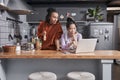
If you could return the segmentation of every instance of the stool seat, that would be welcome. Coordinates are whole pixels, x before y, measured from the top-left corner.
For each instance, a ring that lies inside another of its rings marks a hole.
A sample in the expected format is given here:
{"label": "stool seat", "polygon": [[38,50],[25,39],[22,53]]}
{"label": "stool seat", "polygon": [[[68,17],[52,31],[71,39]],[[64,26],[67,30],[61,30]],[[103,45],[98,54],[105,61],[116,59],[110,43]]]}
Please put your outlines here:
{"label": "stool seat", "polygon": [[92,73],[88,72],[80,72],[77,71],[73,72],[69,72],[67,75],[67,76],[69,80],[95,80],[95,77]]}
{"label": "stool seat", "polygon": [[33,72],[35,73],[31,73],[28,78],[30,80],[57,80],[57,77],[55,73],[51,72]]}

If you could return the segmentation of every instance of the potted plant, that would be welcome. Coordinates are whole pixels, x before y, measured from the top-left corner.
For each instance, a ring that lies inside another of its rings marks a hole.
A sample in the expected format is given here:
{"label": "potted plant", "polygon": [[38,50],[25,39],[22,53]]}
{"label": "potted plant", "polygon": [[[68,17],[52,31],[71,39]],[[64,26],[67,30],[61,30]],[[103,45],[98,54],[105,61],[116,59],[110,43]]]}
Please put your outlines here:
{"label": "potted plant", "polygon": [[103,14],[100,12],[102,11],[98,5],[95,9],[91,8],[89,8],[87,12],[87,16],[90,18],[93,18],[95,20],[93,21],[99,22],[97,21],[103,20]]}

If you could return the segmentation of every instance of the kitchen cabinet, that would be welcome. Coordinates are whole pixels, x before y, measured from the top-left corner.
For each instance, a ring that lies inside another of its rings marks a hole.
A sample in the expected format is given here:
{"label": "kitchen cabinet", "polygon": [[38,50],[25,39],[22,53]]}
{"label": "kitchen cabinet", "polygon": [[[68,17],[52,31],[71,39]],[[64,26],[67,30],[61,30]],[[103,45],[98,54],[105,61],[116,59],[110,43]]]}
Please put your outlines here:
{"label": "kitchen cabinet", "polygon": [[114,27],[113,23],[105,22],[96,22],[98,23],[94,22],[91,22],[89,28],[90,34],[89,32],[89,37],[92,38],[97,38],[98,39],[96,47],[97,50],[111,50],[115,49],[114,44],[115,46],[115,42],[113,38],[112,40],[113,36],[113,33],[114,35],[113,30],[113,25]]}

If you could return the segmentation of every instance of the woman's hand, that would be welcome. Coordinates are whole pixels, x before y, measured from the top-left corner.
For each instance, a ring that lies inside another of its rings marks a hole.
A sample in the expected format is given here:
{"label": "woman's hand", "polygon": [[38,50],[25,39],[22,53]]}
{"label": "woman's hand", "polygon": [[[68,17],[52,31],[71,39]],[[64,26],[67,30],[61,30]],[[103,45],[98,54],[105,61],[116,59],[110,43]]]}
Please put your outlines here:
{"label": "woman's hand", "polygon": [[75,34],[72,38],[71,42],[71,46],[72,44],[75,49],[77,46],[77,41],[75,39]]}
{"label": "woman's hand", "polygon": [[44,31],[43,32],[43,40],[46,41],[46,33],[48,32]]}
{"label": "woman's hand", "polygon": [[62,49],[60,48],[55,49],[58,51],[62,51]]}
{"label": "woman's hand", "polygon": [[61,51],[60,44],[59,40],[57,40],[59,39],[55,40],[56,49],[57,51]]}
{"label": "woman's hand", "polygon": [[77,48],[77,42],[75,41],[71,42],[73,43],[73,47],[76,48]]}

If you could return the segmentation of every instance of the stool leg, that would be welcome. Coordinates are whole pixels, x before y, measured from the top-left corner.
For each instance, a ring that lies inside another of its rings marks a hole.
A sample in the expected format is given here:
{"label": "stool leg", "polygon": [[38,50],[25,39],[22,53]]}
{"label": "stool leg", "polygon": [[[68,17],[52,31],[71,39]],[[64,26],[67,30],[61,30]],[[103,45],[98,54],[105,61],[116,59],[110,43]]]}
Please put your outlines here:
{"label": "stool leg", "polygon": [[112,74],[111,72],[112,70],[112,66],[113,60],[101,60],[102,66],[102,80],[112,80],[112,76],[111,78]]}

